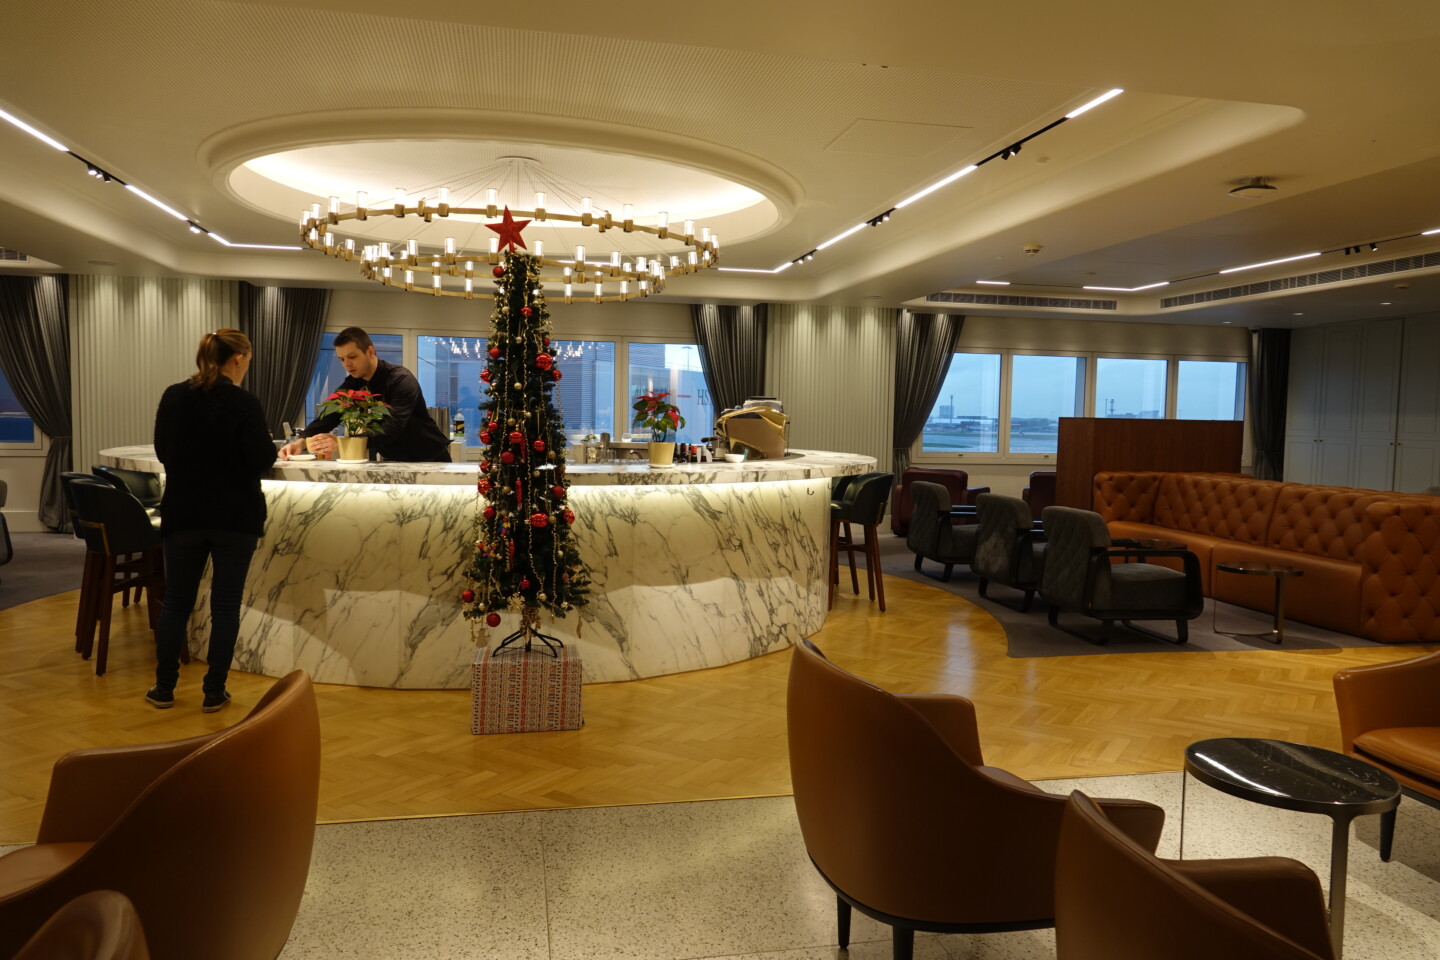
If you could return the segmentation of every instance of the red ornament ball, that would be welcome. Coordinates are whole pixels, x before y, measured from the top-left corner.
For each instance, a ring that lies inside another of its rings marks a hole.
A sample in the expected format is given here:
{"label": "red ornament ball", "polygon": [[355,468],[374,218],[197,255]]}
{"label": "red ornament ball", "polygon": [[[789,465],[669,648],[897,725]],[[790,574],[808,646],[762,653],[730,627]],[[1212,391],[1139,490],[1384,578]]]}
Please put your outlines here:
{"label": "red ornament ball", "polygon": [[549,354],[543,353],[537,356],[535,360],[535,366],[542,370],[549,370],[553,364],[553,359]]}
{"label": "red ornament ball", "polygon": [[503,266],[498,265],[493,268],[492,272],[493,276],[499,278],[504,276],[505,270]]}
{"label": "red ornament ball", "polygon": [[521,307],[520,313],[525,317],[530,317],[532,314],[532,308],[528,307]]}
{"label": "red ornament ball", "polygon": [[488,473],[490,468],[490,463],[487,459],[481,462],[480,467],[480,471],[483,473]]}
{"label": "red ornament ball", "polygon": [[533,527],[540,528],[546,527],[550,521],[546,514],[537,512],[529,517],[529,522]]}
{"label": "red ornament ball", "polygon": [[485,429],[489,431],[495,431],[498,427],[498,422],[493,420],[488,422]]}
{"label": "red ornament ball", "polygon": [[501,358],[502,352],[498,346],[496,347],[491,347],[488,352],[489,356],[493,359]]}
{"label": "red ornament ball", "polygon": [[460,596],[463,603],[472,603],[475,598],[475,594],[473,590],[467,589],[462,591]]}
{"label": "red ornament ball", "polygon": [[562,374],[560,369],[557,367],[552,369],[549,373],[552,380],[557,381],[562,380]]}
{"label": "red ornament ball", "polygon": [[488,478],[481,478],[477,483],[477,490],[484,495],[490,491],[492,484]]}
{"label": "red ornament ball", "polygon": [[547,446],[543,440],[538,439],[532,442],[532,449],[538,452],[543,452]]}
{"label": "red ornament ball", "polygon": [[524,434],[517,430],[509,433],[508,439],[511,444],[520,445],[524,443]]}
{"label": "red ornament ball", "polygon": [[491,627],[499,627],[501,620],[500,614],[492,612],[486,618],[486,624]]}
{"label": "red ornament ball", "polygon": [[563,518],[567,524],[573,524],[575,520],[576,516],[574,512],[568,508],[562,514]]}
{"label": "red ornament ball", "polygon": [[528,590],[531,586],[531,582],[526,578],[522,578],[519,582],[518,586],[522,590]]}
{"label": "red ornament ball", "polygon": [[547,347],[550,346],[551,341],[548,336],[543,336],[542,341],[543,345]]}
{"label": "red ornament ball", "polygon": [[552,493],[555,498],[560,498],[564,496],[566,492],[564,487],[558,484],[552,487]]}
{"label": "red ornament ball", "polygon": [[492,506],[487,506],[483,511],[483,515],[486,520],[493,520],[496,514],[496,509]]}
{"label": "red ornament ball", "polygon": [[479,438],[482,443],[487,445],[491,443],[492,435],[487,431],[480,434]]}
{"label": "red ornament ball", "polygon": [[501,455],[501,462],[508,465],[513,463],[515,459],[514,454],[510,451],[504,451]]}
{"label": "red ornament ball", "polygon": [[483,382],[490,383],[492,379],[491,371],[489,369],[481,370],[480,378]]}

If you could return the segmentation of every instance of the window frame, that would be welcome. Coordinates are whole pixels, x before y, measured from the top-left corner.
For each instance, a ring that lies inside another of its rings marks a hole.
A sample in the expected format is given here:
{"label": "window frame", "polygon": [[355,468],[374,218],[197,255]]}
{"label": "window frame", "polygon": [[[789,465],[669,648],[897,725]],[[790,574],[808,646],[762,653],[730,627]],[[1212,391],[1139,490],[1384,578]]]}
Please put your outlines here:
{"label": "window frame", "polygon": [[15,442],[0,442],[0,457],[43,457],[48,454],[50,443],[49,437],[41,430],[32,417],[26,414],[31,423],[34,437],[33,441]]}
{"label": "window frame", "polygon": [[1013,357],[1018,356],[1049,356],[1081,358],[1085,360],[1085,379],[1081,417],[1096,417],[1095,412],[1099,359],[1115,359],[1162,360],[1166,362],[1166,382],[1163,420],[1177,419],[1179,364],[1181,360],[1234,363],[1243,366],[1245,379],[1240,390],[1244,441],[1241,462],[1250,463],[1251,447],[1249,424],[1249,357],[1226,355],[1169,354],[1150,352],[1123,353],[1111,350],[1063,350],[1038,348],[961,346],[954,353],[1000,355],[998,444],[1000,448],[997,453],[929,451],[923,450],[923,428],[910,449],[912,464],[918,466],[1010,465],[1044,467],[1055,463],[1057,454],[1010,453],[1011,392],[1013,379]]}

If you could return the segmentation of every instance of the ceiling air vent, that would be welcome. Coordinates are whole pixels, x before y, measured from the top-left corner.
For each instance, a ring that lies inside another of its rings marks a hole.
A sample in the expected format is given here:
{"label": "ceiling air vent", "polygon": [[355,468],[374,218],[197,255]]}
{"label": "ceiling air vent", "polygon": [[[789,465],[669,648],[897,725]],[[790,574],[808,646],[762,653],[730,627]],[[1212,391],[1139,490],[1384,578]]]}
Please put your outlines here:
{"label": "ceiling air vent", "polygon": [[1043,308],[1106,310],[1114,311],[1118,305],[1116,300],[1041,297],[1010,295],[997,295],[959,292],[940,292],[926,296],[927,302]]}
{"label": "ceiling air vent", "polygon": [[21,252],[1,247],[0,248],[0,262],[13,262],[24,263],[29,261],[29,256]]}
{"label": "ceiling air vent", "polygon": [[1289,291],[1338,282],[1384,276],[1411,270],[1440,267],[1440,251],[1389,260],[1339,268],[1174,297],[1162,298],[1161,309],[1248,297],[1268,293]]}

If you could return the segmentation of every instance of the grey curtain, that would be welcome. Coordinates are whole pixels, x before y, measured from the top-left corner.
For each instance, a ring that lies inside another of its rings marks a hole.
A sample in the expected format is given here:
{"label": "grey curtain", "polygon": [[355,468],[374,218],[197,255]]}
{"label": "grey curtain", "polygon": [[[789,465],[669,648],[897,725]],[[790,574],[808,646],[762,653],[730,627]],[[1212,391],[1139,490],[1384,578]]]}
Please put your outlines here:
{"label": "grey curtain", "polygon": [[1284,449],[1291,329],[1262,328],[1251,331],[1251,357],[1248,372],[1248,389],[1255,475],[1261,480],[1283,480]]}
{"label": "grey curtain", "polygon": [[920,314],[903,310],[896,323],[895,392],[892,450],[893,470],[898,477],[910,465],[909,448],[919,435],[943,385],[964,325],[964,316],[947,314]]}
{"label": "grey curtain", "polygon": [[691,306],[692,322],[706,381],[716,413],[738,405],[746,399],[764,393],[768,305],[764,304],[749,306],[696,305]]}
{"label": "grey curtain", "polygon": [[249,337],[255,350],[255,360],[247,376],[247,388],[259,398],[273,436],[281,437],[282,423],[301,413],[301,426],[314,411],[300,411],[304,395],[323,336],[331,291],[323,289],[259,287],[242,281],[239,286],[239,329]]}
{"label": "grey curtain", "polygon": [[63,276],[0,277],[0,366],[23,409],[51,441],[43,471],[38,512],[39,521],[53,530],[68,531],[69,520],[63,497],[60,474],[71,469],[72,432],[70,350],[67,302],[67,278]]}

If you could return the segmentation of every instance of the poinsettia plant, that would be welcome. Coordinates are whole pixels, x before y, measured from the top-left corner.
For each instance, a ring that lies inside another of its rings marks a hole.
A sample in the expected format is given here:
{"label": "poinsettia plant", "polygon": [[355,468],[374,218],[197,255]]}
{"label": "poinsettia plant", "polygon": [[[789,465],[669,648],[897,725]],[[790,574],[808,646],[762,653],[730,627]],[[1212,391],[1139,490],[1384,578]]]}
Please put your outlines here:
{"label": "poinsettia plant", "polygon": [[339,414],[341,423],[346,427],[347,434],[353,436],[360,434],[375,435],[383,433],[382,420],[391,414],[390,406],[382,400],[380,395],[363,389],[359,390],[337,390],[318,405],[320,415]]}
{"label": "poinsettia plant", "polygon": [[648,428],[651,432],[651,440],[657,442],[665,442],[671,432],[685,426],[685,418],[680,415],[678,407],[668,402],[665,398],[669,396],[669,392],[658,392],[650,394],[641,394],[635,398],[631,408],[636,412],[631,425]]}

